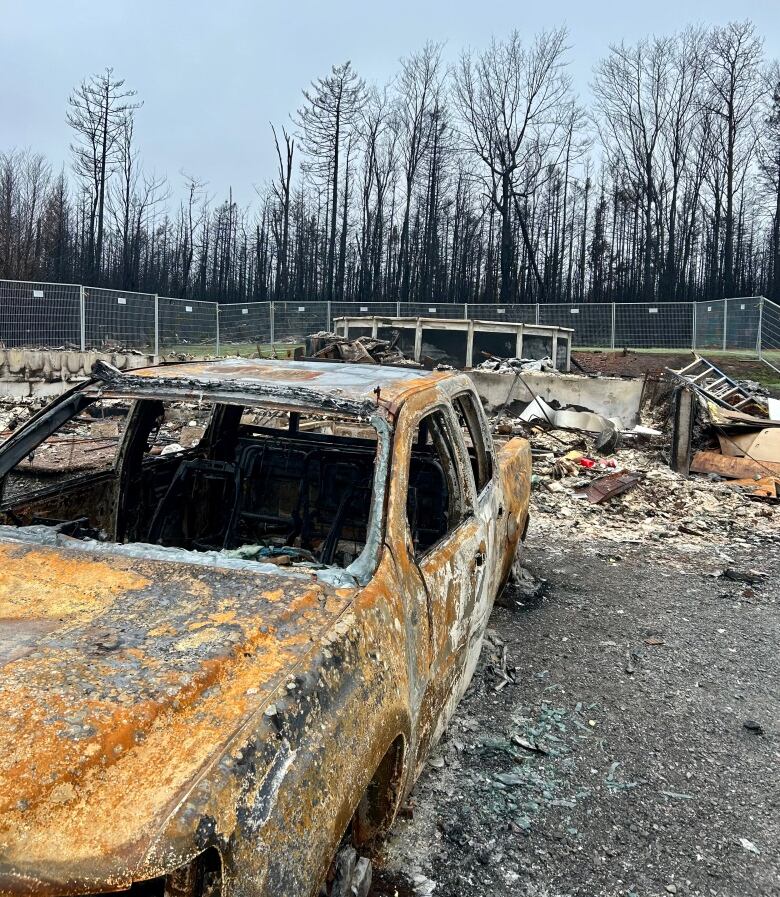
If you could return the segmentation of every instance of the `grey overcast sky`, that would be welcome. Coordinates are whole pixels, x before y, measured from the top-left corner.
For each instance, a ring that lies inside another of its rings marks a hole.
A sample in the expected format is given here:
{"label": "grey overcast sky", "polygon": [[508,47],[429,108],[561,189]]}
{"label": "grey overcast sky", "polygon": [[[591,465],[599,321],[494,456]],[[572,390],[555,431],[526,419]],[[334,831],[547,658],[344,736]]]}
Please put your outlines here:
{"label": "grey overcast sky", "polygon": [[539,29],[565,24],[570,34],[572,72],[579,95],[587,101],[591,67],[613,41],[633,42],[647,34],[666,34],[690,23],[720,24],[734,18],[751,18],[764,38],[768,58],[780,58],[780,1],[656,0],[644,3],[561,0],[557,3],[462,0],[395,0],[391,3],[372,3],[361,0],[300,0],[294,3],[221,0],[0,0],[0,151],[25,146],[44,153],[56,166],[69,161],[65,106],[69,92],[83,77],[111,65],[145,103],[137,116],[137,133],[145,167],[168,176],[175,191],[181,168],[209,182],[208,192],[220,200],[231,186],[242,203],[254,198],[253,187],[271,176],[274,161],[269,122],[285,123],[300,102],[302,86],[347,58],[367,81],[381,83],[396,71],[398,59],[430,40],[446,42],[446,58],[455,59],[463,47],[482,48],[494,33],[499,37],[515,27],[529,37]]}

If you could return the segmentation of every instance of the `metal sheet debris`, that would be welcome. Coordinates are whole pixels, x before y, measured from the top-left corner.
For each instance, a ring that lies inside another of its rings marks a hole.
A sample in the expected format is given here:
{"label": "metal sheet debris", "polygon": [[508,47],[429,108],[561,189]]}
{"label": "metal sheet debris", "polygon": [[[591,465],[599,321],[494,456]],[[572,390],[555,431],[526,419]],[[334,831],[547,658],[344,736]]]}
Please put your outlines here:
{"label": "metal sheet debris", "polygon": [[527,422],[538,421],[544,421],[557,428],[576,430],[581,430],[591,433],[601,433],[605,431],[620,430],[620,423],[615,419],[608,419],[595,413],[587,411],[577,411],[565,408],[561,409],[555,409],[538,395],[525,409],[520,416],[520,420]]}
{"label": "metal sheet debris", "polygon": [[642,473],[627,471],[616,471],[615,473],[609,474],[591,481],[588,485],[575,490],[575,494],[585,496],[591,504],[597,504],[612,498],[636,486],[643,478]]}

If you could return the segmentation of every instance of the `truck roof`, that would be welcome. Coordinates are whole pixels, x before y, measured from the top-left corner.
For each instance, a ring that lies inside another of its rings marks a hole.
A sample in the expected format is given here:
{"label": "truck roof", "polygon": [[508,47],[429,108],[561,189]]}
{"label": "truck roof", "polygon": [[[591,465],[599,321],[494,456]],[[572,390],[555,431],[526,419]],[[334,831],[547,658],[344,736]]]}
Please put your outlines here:
{"label": "truck roof", "polygon": [[346,412],[363,413],[370,406],[376,407],[379,399],[396,402],[405,394],[430,387],[453,376],[458,376],[458,372],[429,372],[414,368],[334,362],[231,358],[210,361],[197,361],[158,365],[121,372],[100,363],[93,370],[93,374],[115,391],[164,393],[168,391],[195,394],[210,394],[228,399],[333,407],[337,406]]}

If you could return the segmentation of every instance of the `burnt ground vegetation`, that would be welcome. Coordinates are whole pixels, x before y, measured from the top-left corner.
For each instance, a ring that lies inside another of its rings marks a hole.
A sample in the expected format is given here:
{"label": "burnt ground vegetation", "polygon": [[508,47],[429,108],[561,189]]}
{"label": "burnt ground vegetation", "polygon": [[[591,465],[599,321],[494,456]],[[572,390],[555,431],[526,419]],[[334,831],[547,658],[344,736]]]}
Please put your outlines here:
{"label": "burnt ground vegetation", "polygon": [[700,350],[696,353],[691,351],[618,349],[618,350],[595,349],[591,350],[576,350],[572,352],[573,370],[580,369],[589,374],[598,374],[625,377],[660,377],[668,367],[677,371],[692,363],[698,353],[736,380],[757,382],[769,395],[780,398],[780,374],[752,353],[724,352]]}
{"label": "burnt ground vegetation", "polygon": [[528,592],[521,606],[495,608],[478,671],[446,735],[431,758],[377,863],[375,894],[498,895],[768,895],[780,892],[780,839],[778,767],[780,756],[780,665],[777,648],[780,625],[777,582],[780,571],[779,535],[744,540],[737,553],[722,544],[676,547],[673,540],[618,543],[560,530],[557,535],[537,524],[531,528],[525,557],[532,574],[545,582],[539,598]]}

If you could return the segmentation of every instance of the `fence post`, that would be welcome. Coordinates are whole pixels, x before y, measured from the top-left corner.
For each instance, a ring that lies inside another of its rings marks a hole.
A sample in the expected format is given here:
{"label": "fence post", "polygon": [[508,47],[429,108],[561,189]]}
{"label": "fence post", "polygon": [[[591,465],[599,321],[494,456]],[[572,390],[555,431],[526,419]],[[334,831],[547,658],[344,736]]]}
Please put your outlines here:
{"label": "fence post", "polygon": [[616,320],[616,303],[612,301],[611,306],[611,333],[610,346],[613,351],[615,348],[615,342]]}
{"label": "fence post", "polygon": [[220,304],[218,301],[215,305],[215,333],[216,355],[218,358],[220,355]]}
{"label": "fence post", "polygon": [[762,335],[763,311],[764,297],[759,297],[759,312],[756,342],[756,349],[759,360],[762,361]]}
{"label": "fence post", "polygon": [[80,351],[82,352],[86,351],[86,326],[85,303],[85,287],[80,284],[79,291],[79,305],[80,327]]}
{"label": "fence post", "polygon": [[468,320],[469,318],[468,307],[468,303],[464,303],[464,320]]}
{"label": "fence post", "polygon": [[537,302],[535,306],[535,324],[539,326],[540,320],[540,304]]}
{"label": "fence post", "polygon": [[331,301],[327,299],[326,306],[326,314],[327,318],[326,325],[326,330],[331,331]]}
{"label": "fence post", "polygon": [[159,356],[159,295],[155,293],[154,298],[154,336],[153,353],[155,357]]}
{"label": "fence post", "polygon": [[697,304],[694,300],[692,303],[691,301],[692,311],[692,343],[691,348],[694,353],[696,349],[697,338],[697,315],[698,313],[697,308]]}
{"label": "fence post", "polygon": [[272,349],[272,355],[273,353],[273,347],[275,340],[275,304],[272,300],[269,304],[269,318],[270,338],[270,342]]}
{"label": "fence post", "polygon": [[728,299],[724,299],[723,322],[722,349],[725,353],[727,346],[727,329],[728,321],[727,317],[728,311]]}
{"label": "fence post", "polygon": [[397,312],[396,317],[401,317],[401,302],[397,300],[396,306],[397,304]]}

